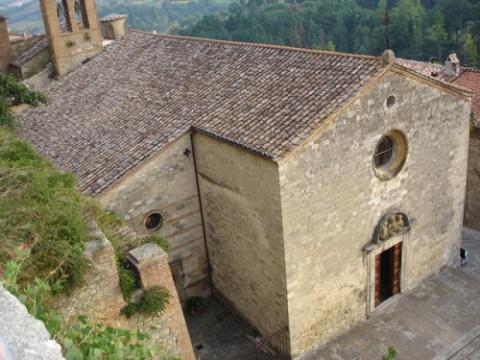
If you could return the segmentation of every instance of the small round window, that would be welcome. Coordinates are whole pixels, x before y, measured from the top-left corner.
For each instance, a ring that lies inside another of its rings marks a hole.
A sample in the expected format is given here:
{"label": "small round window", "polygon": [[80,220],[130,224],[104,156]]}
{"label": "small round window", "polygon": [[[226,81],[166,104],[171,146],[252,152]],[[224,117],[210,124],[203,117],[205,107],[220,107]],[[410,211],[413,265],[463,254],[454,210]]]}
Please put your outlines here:
{"label": "small round window", "polygon": [[159,212],[151,212],[145,219],[144,224],[146,229],[151,232],[159,230],[162,227],[163,223],[163,218]]}
{"label": "small round window", "polygon": [[405,164],[407,153],[407,143],[404,135],[400,131],[394,130],[384,135],[377,144],[375,150],[373,161],[373,165],[376,176],[382,180],[388,180],[396,176],[401,170]]}
{"label": "small round window", "polygon": [[387,104],[386,102],[388,108],[390,108],[394,106],[396,102],[396,100],[395,96],[389,96],[387,100]]}

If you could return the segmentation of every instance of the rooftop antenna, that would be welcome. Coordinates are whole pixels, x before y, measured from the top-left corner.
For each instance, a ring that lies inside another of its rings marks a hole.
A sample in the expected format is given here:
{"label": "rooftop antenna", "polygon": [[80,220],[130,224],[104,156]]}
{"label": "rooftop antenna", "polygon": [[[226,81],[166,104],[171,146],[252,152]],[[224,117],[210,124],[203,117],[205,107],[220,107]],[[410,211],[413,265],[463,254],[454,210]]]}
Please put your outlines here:
{"label": "rooftop antenna", "polygon": [[385,49],[389,49],[391,48],[390,39],[390,35],[389,30],[391,22],[391,20],[388,9],[386,6],[383,18],[383,23],[385,27]]}

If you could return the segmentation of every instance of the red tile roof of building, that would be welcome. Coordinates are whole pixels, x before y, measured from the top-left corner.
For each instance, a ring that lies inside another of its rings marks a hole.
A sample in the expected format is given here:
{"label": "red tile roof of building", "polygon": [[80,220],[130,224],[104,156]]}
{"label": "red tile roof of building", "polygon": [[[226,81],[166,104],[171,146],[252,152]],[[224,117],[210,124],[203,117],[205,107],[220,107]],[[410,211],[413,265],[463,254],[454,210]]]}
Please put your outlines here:
{"label": "red tile roof of building", "polygon": [[473,93],[472,104],[472,110],[475,115],[476,121],[476,126],[480,126],[480,69],[466,68],[465,67],[461,68],[458,76],[449,75],[446,71],[445,66],[438,64],[434,64],[427,62],[403,59],[397,59],[397,62],[403,66],[414,70],[420,73],[461,87],[469,90]]}
{"label": "red tile roof of building", "polygon": [[455,85],[458,85],[471,90],[474,94],[472,101],[472,110],[475,115],[476,122],[476,126],[480,128],[480,69],[475,69],[463,68],[460,75],[454,82]]}

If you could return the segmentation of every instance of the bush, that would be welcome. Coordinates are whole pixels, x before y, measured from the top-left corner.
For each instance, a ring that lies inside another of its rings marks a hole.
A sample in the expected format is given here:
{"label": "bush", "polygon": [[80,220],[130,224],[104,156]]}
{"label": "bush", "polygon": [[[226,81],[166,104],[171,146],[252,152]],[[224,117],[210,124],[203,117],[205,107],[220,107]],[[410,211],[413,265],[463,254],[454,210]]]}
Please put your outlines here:
{"label": "bush", "polygon": [[387,355],[383,356],[382,360],[394,360],[397,356],[397,352],[395,348],[391,346],[388,348],[388,352]]}
{"label": "bush", "polygon": [[130,317],[136,314],[141,314],[147,317],[152,317],[160,314],[165,311],[166,307],[169,303],[171,297],[167,289],[163,287],[159,286],[155,286],[150,288],[144,289],[142,296],[138,304],[130,302],[122,309],[122,314],[128,317]]}
{"label": "bush", "polygon": [[22,84],[17,82],[13,75],[9,74],[0,73],[0,126],[11,128],[14,128],[14,118],[12,113],[10,112],[9,107],[13,105],[17,105],[23,103],[35,106],[41,103],[46,103],[47,99],[44,95],[38,92],[31,90]]}
{"label": "bush", "polygon": [[123,297],[126,302],[129,302],[131,296],[133,292],[137,287],[137,276],[134,270],[129,268],[125,264],[125,260],[120,255],[117,259],[117,266],[119,278],[120,285]]}

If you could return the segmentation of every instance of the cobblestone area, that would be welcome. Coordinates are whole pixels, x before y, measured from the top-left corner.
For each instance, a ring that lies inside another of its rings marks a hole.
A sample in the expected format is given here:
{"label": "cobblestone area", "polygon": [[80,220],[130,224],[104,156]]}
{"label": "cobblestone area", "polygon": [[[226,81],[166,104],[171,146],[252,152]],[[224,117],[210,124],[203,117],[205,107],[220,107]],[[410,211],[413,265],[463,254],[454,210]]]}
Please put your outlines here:
{"label": "cobblestone area", "polygon": [[394,346],[398,352],[397,360],[473,360],[480,359],[480,278],[480,232],[465,229],[463,242],[469,253],[469,260],[465,266],[460,268],[447,267],[440,273],[433,276],[411,291],[401,296],[390,306],[375,313],[372,317],[326,345],[302,357],[301,360],[350,360],[354,359],[379,360],[387,353],[388,346]]}

